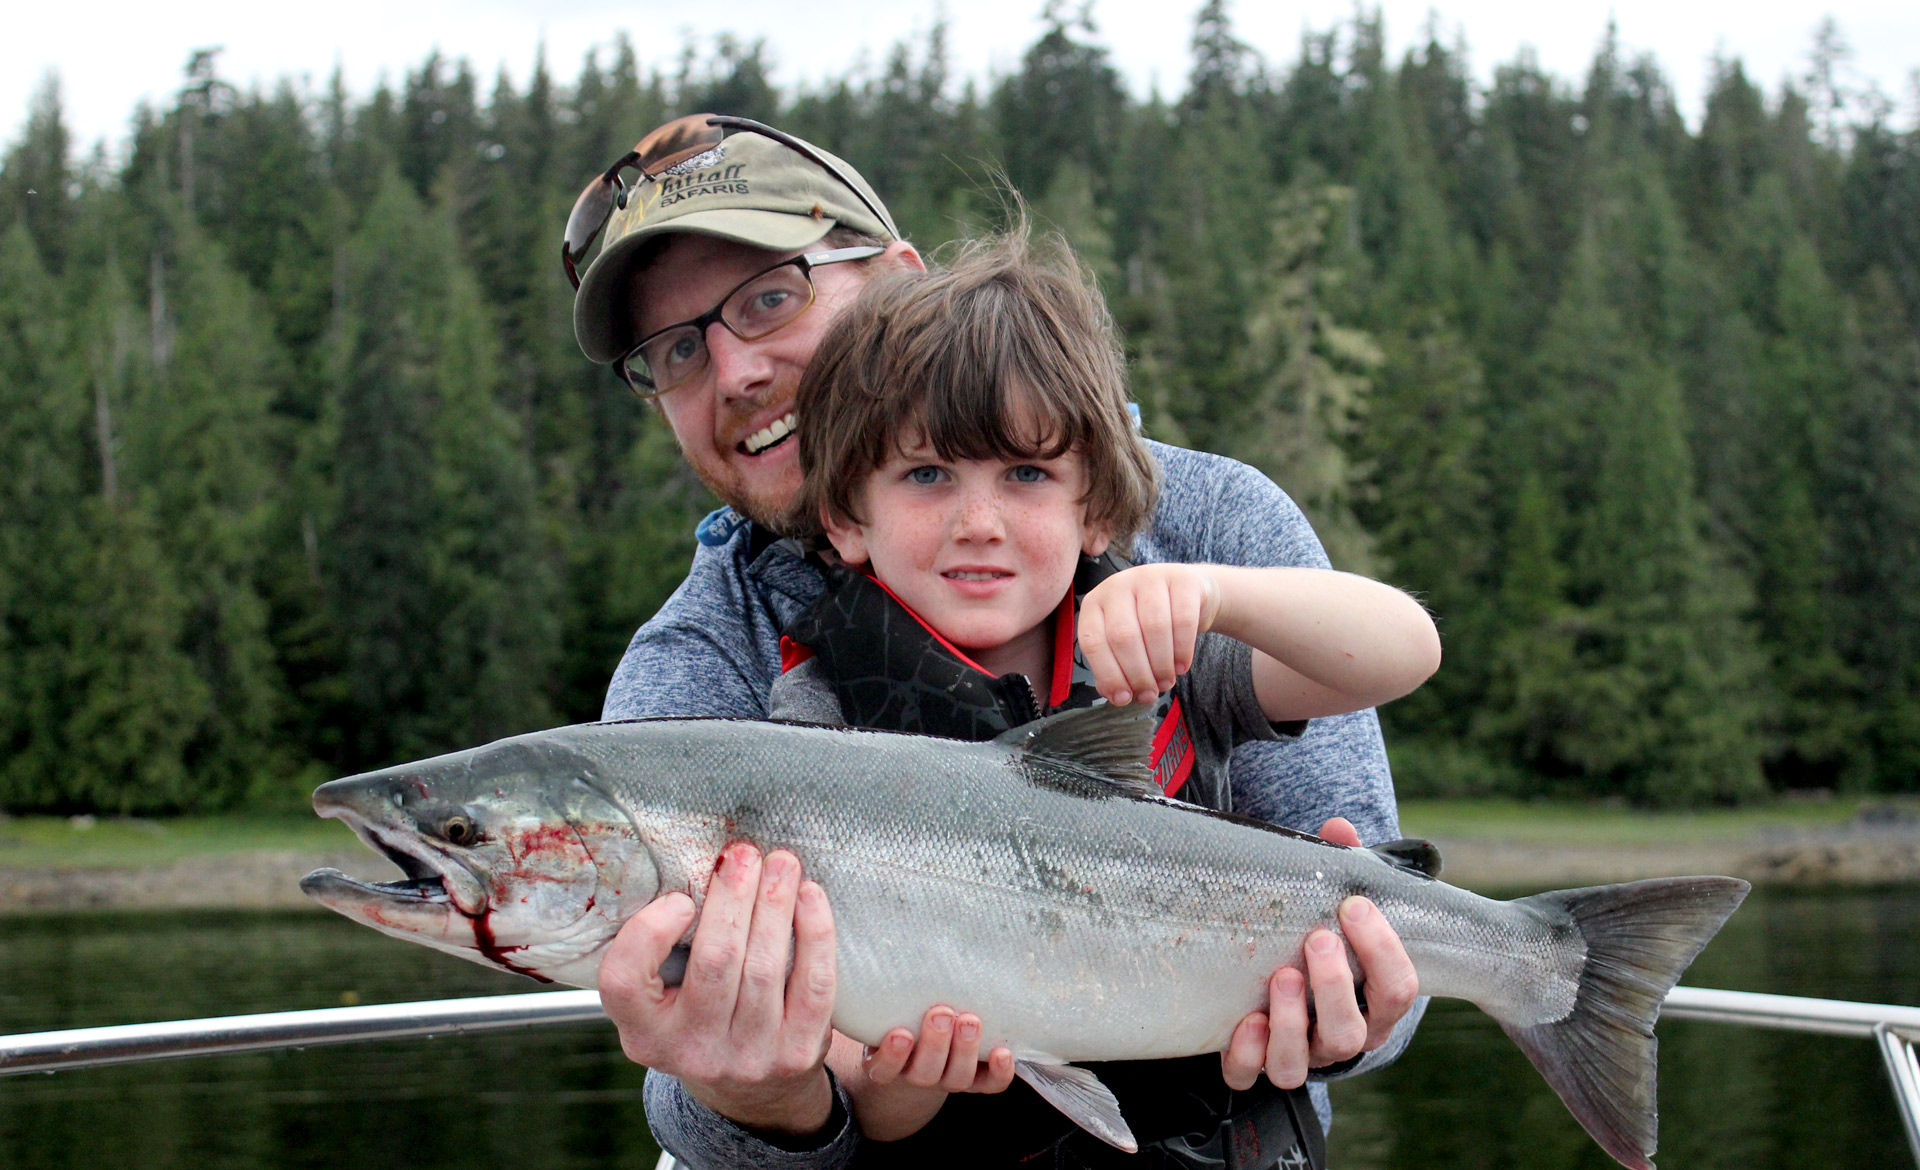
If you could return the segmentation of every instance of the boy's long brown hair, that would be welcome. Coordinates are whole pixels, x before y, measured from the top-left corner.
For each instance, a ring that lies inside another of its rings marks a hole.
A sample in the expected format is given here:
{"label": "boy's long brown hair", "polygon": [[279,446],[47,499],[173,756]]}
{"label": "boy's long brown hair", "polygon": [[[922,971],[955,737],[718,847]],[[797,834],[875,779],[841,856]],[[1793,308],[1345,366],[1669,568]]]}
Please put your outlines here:
{"label": "boy's long brown hair", "polygon": [[868,476],[896,453],[922,438],[941,459],[1048,459],[1079,451],[1085,463],[1087,524],[1108,532],[1122,549],[1152,513],[1158,494],[1157,465],[1136,432],[1127,408],[1124,359],[1104,301],[1064,240],[1051,234],[1034,239],[1023,222],[1005,234],[968,242],[935,272],[904,272],[877,277],[836,317],[802,377],[795,406],[803,485],[786,525],[796,535],[819,534],[826,515],[838,522],[865,523],[857,505]]}

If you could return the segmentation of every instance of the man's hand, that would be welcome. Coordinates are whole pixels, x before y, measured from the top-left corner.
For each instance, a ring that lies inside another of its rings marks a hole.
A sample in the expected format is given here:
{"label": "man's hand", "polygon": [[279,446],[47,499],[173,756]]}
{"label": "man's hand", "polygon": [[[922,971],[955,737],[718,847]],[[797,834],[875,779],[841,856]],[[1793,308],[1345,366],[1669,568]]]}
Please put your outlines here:
{"label": "man's hand", "polygon": [[1082,600],[1078,623],[1078,642],[1101,695],[1115,705],[1152,702],[1192,665],[1198,635],[1210,630],[1220,607],[1220,590],[1203,567],[1182,564],[1160,563],[1131,567],[1104,580]]}
{"label": "man's hand", "polygon": [[853,1102],[853,1110],[865,1136],[876,1141],[894,1141],[912,1135],[934,1118],[950,1093],[1000,1094],[1010,1086],[1014,1075],[1014,1061],[1009,1048],[995,1048],[981,1061],[981,1022],[973,1013],[957,1013],[945,1005],[936,1005],[924,1015],[918,1039],[906,1027],[892,1029],[876,1047],[866,1048],[836,1035],[834,1055],[829,1058]]}
{"label": "man's hand", "polygon": [[[1277,1087],[1292,1089],[1305,1083],[1309,1069],[1335,1064],[1381,1046],[1418,995],[1418,977],[1396,933],[1369,900],[1354,895],[1339,906],[1340,928],[1360,965],[1368,1004],[1364,1013],[1359,1009],[1354,980],[1340,936],[1321,928],[1310,933],[1305,943],[1306,973],[1289,966],[1276,970],[1269,979],[1269,1013],[1252,1013],[1242,1020],[1221,1057],[1225,1083],[1237,1090],[1249,1089],[1263,1070]],[[1323,824],[1319,835],[1330,842],[1357,847],[1360,843],[1356,829],[1342,817]],[[1308,1016],[1309,999],[1313,1006],[1313,1019]]]}
{"label": "man's hand", "polygon": [[693,901],[678,892],[656,899],[627,922],[607,952],[598,977],[603,1006],[619,1030],[623,1050],[631,1060],[678,1077],[696,1101],[744,1126],[802,1136],[820,1131],[832,1113],[832,1089],[824,1068],[835,989],[834,928],[830,909],[821,887],[803,880],[797,858],[781,850],[762,858],[751,845],[737,844],[724,851],[709,886],[680,987],[668,988],[658,975],[661,963],[694,921]]}

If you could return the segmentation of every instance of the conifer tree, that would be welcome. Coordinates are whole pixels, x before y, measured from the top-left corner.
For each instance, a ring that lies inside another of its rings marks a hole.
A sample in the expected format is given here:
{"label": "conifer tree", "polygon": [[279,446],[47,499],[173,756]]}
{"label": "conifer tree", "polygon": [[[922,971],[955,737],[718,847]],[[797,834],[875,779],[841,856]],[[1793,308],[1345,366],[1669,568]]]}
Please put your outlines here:
{"label": "conifer tree", "polygon": [[1242,388],[1239,409],[1215,440],[1215,449],[1259,468],[1285,489],[1308,515],[1336,567],[1361,573],[1372,570],[1371,539],[1354,516],[1354,497],[1359,478],[1346,446],[1366,408],[1371,376],[1384,357],[1370,334],[1334,320],[1328,291],[1345,277],[1328,237],[1337,237],[1350,210],[1350,191],[1332,188],[1302,191],[1277,205],[1272,231],[1271,272],[1250,287],[1255,300],[1245,318],[1246,339],[1230,369]]}
{"label": "conifer tree", "polygon": [[1107,50],[1094,39],[1097,34],[1089,3],[1072,12],[1066,0],[1049,0],[1041,15],[1047,28],[1023,56],[1020,69],[1007,77],[994,93],[993,104],[1007,177],[1016,189],[1036,196],[1054,189],[1056,169],[1069,166],[1080,174],[1072,183],[1085,183],[1094,195],[1104,195],[1120,147],[1127,116],[1127,96]]}
{"label": "conifer tree", "polygon": [[191,659],[208,695],[207,706],[189,723],[188,764],[202,799],[217,806],[234,802],[258,784],[291,771],[285,752],[274,751],[273,733],[283,701],[262,587],[275,478],[272,406],[290,371],[259,298],[183,210],[175,207],[161,222],[148,269],[148,329],[161,331],[165,344],[148,344],[146,359],[132,362],[136,384],[129,388],[125,472],[144,492],[185,607],[180,650]]}
{"label": "conifer tree", "polygon": [[497,340],[444,212],[425,206],[390,172],[351,250],[346,315],[341,337],[332,474],[335,496],[321,555],[340,627],[356,735],[344,746],[350,763],[408,758],[543,725],[549,720],[544,681],[555,643],[546,564],[539,544],[531,472],[513,420],[498,404]]}
{"label": "conifer tree", "polygon": [[[1565,558],[1563,606],[1546,611],[1559,623],[1564,657],[1558,679],[1517,681],[1512,717],[1544,754],[1532,762],[1548,773],[1569,772],[1604,790],[1655,803],[1739,798],[1754,793],[1760,782],[1749,681],[1754,667],[1749,633],[1737,623],[1737,590],[1702,543],[1676,378],[1635,341],[1607,288],[1600,229],[1596,224],[1584,238],[1538,352],[1539,398],[1526,422],[1538,437],[1532,458],[1543,483],[1558,496],[1563,526],[1555,541]],[[1530,716],[1522,697],[1550,694],[1546,707]]]}
{"label": "conifer tree", "polygon": [[82,382],[73,366],[61,301],[25,223],[15,219],[0,235],[0,447],[9,453],[9,471],[0,481],[0,661],[0,809],[54,808],[66,801],[65,724],[67,658],[61,646],[80,615],[73,611],[71,589],[86,554],[80,516],[87,494],[91,413],[86,397],[69,391]]}
{"label": "conifer tree", "polygon": [[[190,766],[189,747],[213,703],[209,686],[186,649],[193,613],[167,545],[157,476],[120,457],[153,422],[141,356],[138,302],[110,250],[72,259],[73,310],[79,324],[68,359],[81,378],[40,386],[41,394],[74,394],[82,385],[92,392],[94,453],[100,470],[78,505],[81,554],[67,565],[68,618],[57,642],[62,659],[60,795],[71,806],[123,813],[218,807],[222,793],[203,789]],[[111,195],[95,192],[79,220],[90,227],[89,238],[99,241],[114,210]]]}
{"label": "conifer tree", "polygon": [[71,176],[69,135],[62,117],[57,79],[49,75],[32,97],[22,140],[9,148],[0,171],[0,225],[18,220],[24,223],[47,267],[58,273],[63,267],[69,242],[72,201],[67,190]]}
{"label": "conifer tree", "polygon": [[1846,662],[1859,672],[1866,717],[1863,737],[1871,756],[1866,769],[1879,787],[1912,792],[1920,771],[1920,606],[1920,484],[1913,471],[1920,463],[1920,340],[1910,328],[1892,277],[1881,268],[1867,274],[1848,333],[1848,380],[1835,422],[1835,455],[1826,481],[1835,549],[1834,597],[1840,646]]}

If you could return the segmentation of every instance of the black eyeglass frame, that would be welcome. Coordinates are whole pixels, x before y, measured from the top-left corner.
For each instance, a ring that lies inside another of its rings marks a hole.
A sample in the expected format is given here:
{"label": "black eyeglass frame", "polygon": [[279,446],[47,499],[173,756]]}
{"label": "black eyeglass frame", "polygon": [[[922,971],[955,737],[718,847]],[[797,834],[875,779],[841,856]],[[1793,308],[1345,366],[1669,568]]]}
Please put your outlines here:
{"label": "black eyeglass frame", "polygon": [[[751,275],[736,285],[711,309],[697,317],[667,326],[644,337],[612,363],[616,372],[635,395],[643,399],[656,398],[677,388],[706,369],[708,359],[672,385],[658,388],[649,376],[634,372],[633,362],[642,349],[662,336],[690,327],[695,329],[704,351],[707,331],[716,322],[742,341],[753,341],[773,335],[801,318],[812,306],[817,297],[812,275],[813,269],[838,263],[868,259],[886,251],[882,246],[861,245],[825,251],[805,253],[773,264]],[[749,334],[741,333],[725,316],[725,309],[743,289],[783,267],[798,267],[809,289],[807,303],[781,323],[765,331]]]}
{"label": "black eyeglass frame", "polygon": [[750,132],[772,139],[820,167],[854,193],[894,240],[901,237],[892,217],[838,166],[801,140],[756,120],[729,115],[699,114],[678,118],[650,132],[630,151],[585,187],[573,206],[564,229],[561,256],[564,268],[575,290],[582,284],[577,266],[615,211],[626,206],[630,192],[620,173],[630,166],[639,169],[640,177],[634,185],[657,180],[660,174],[721,144],[728,129]]}

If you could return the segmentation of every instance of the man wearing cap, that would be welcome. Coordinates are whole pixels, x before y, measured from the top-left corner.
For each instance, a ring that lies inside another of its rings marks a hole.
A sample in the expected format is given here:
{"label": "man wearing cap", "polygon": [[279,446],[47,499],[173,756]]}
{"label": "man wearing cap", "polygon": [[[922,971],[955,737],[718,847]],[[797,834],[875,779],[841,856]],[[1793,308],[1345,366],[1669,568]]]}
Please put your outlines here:
{"label": "man wearing cap", "polygon": [[[567,225],[562,261],[576,279],[575,330],[583,350],[658,405],[692,468],[727,506],[705,518],[687,580],[635,636],[610,685],[603,717],[764,716],[780,668],[779,633],[824,591],[822,575],[770,527],[800,485],[790,406],[802,372],[833,315],[879,269],[924,266],[871,189],[849,165],[809,144],[747,119],[692,114],[658,129],[584,190]],[[646,1111],[660,1142],[691,1166],[833,1167],[886,1162],[886,1143],[864,1143],[849,1113],[849,1093],[861,1090],[863,1047],[832,1032],[834,944],[831,906],[790,855],[732,846],[708,886],[679,987],[668,987],[659,970],[696,922],[690,898],[664,895],[630,920],[603,960],[599,989],[628,1057],[649,1067]],[[1363,1008],[1341,939],[1323,930],[1308,940],[1305,973],[1283,968],[1270,980],[1271,1010],[1244,1019],[1221,1058],[1221,1100],[1239,1102],[1264,1072],[1274,1086],[1298,1086],[1313,1074],[1312,1094],[1285,1095],[1296,1122],[1277,1104],[1231,1106],[1233,1124],[1171,1137],[1154,1151],[1161,1165],[1275,1166],[1277,1123],[1304,1165],[1316,1164],[1329,1111],[1320,1078],[1376,1068],[1398,1054],[1420,1013],[1413,968],[1393,931],[1363,898],[1342,904],[1341,927],[1367,989]],[[1232,759],[1232,811],[1356,844],[1400,836],[1378,719],[1370,711],[1316,721],[1297,742],[1242,746]],[[1136,561],[1326,566],[1326,556],[1298,508],[1263,475],[1232,460],[1153,443],[1165,483],[1157,514],[1135,545]],[[948,1071],[979,1069],[977,1088],[1005,1089],[1005,1071],[985,1065],[963,1017],[943,1009],[925,1027],[953,1030]],[[1098,1157],[1060,1152],[1034,1165],[1092,1165]],[[582,276],[576,265],[604,228],[604,247]]]}

